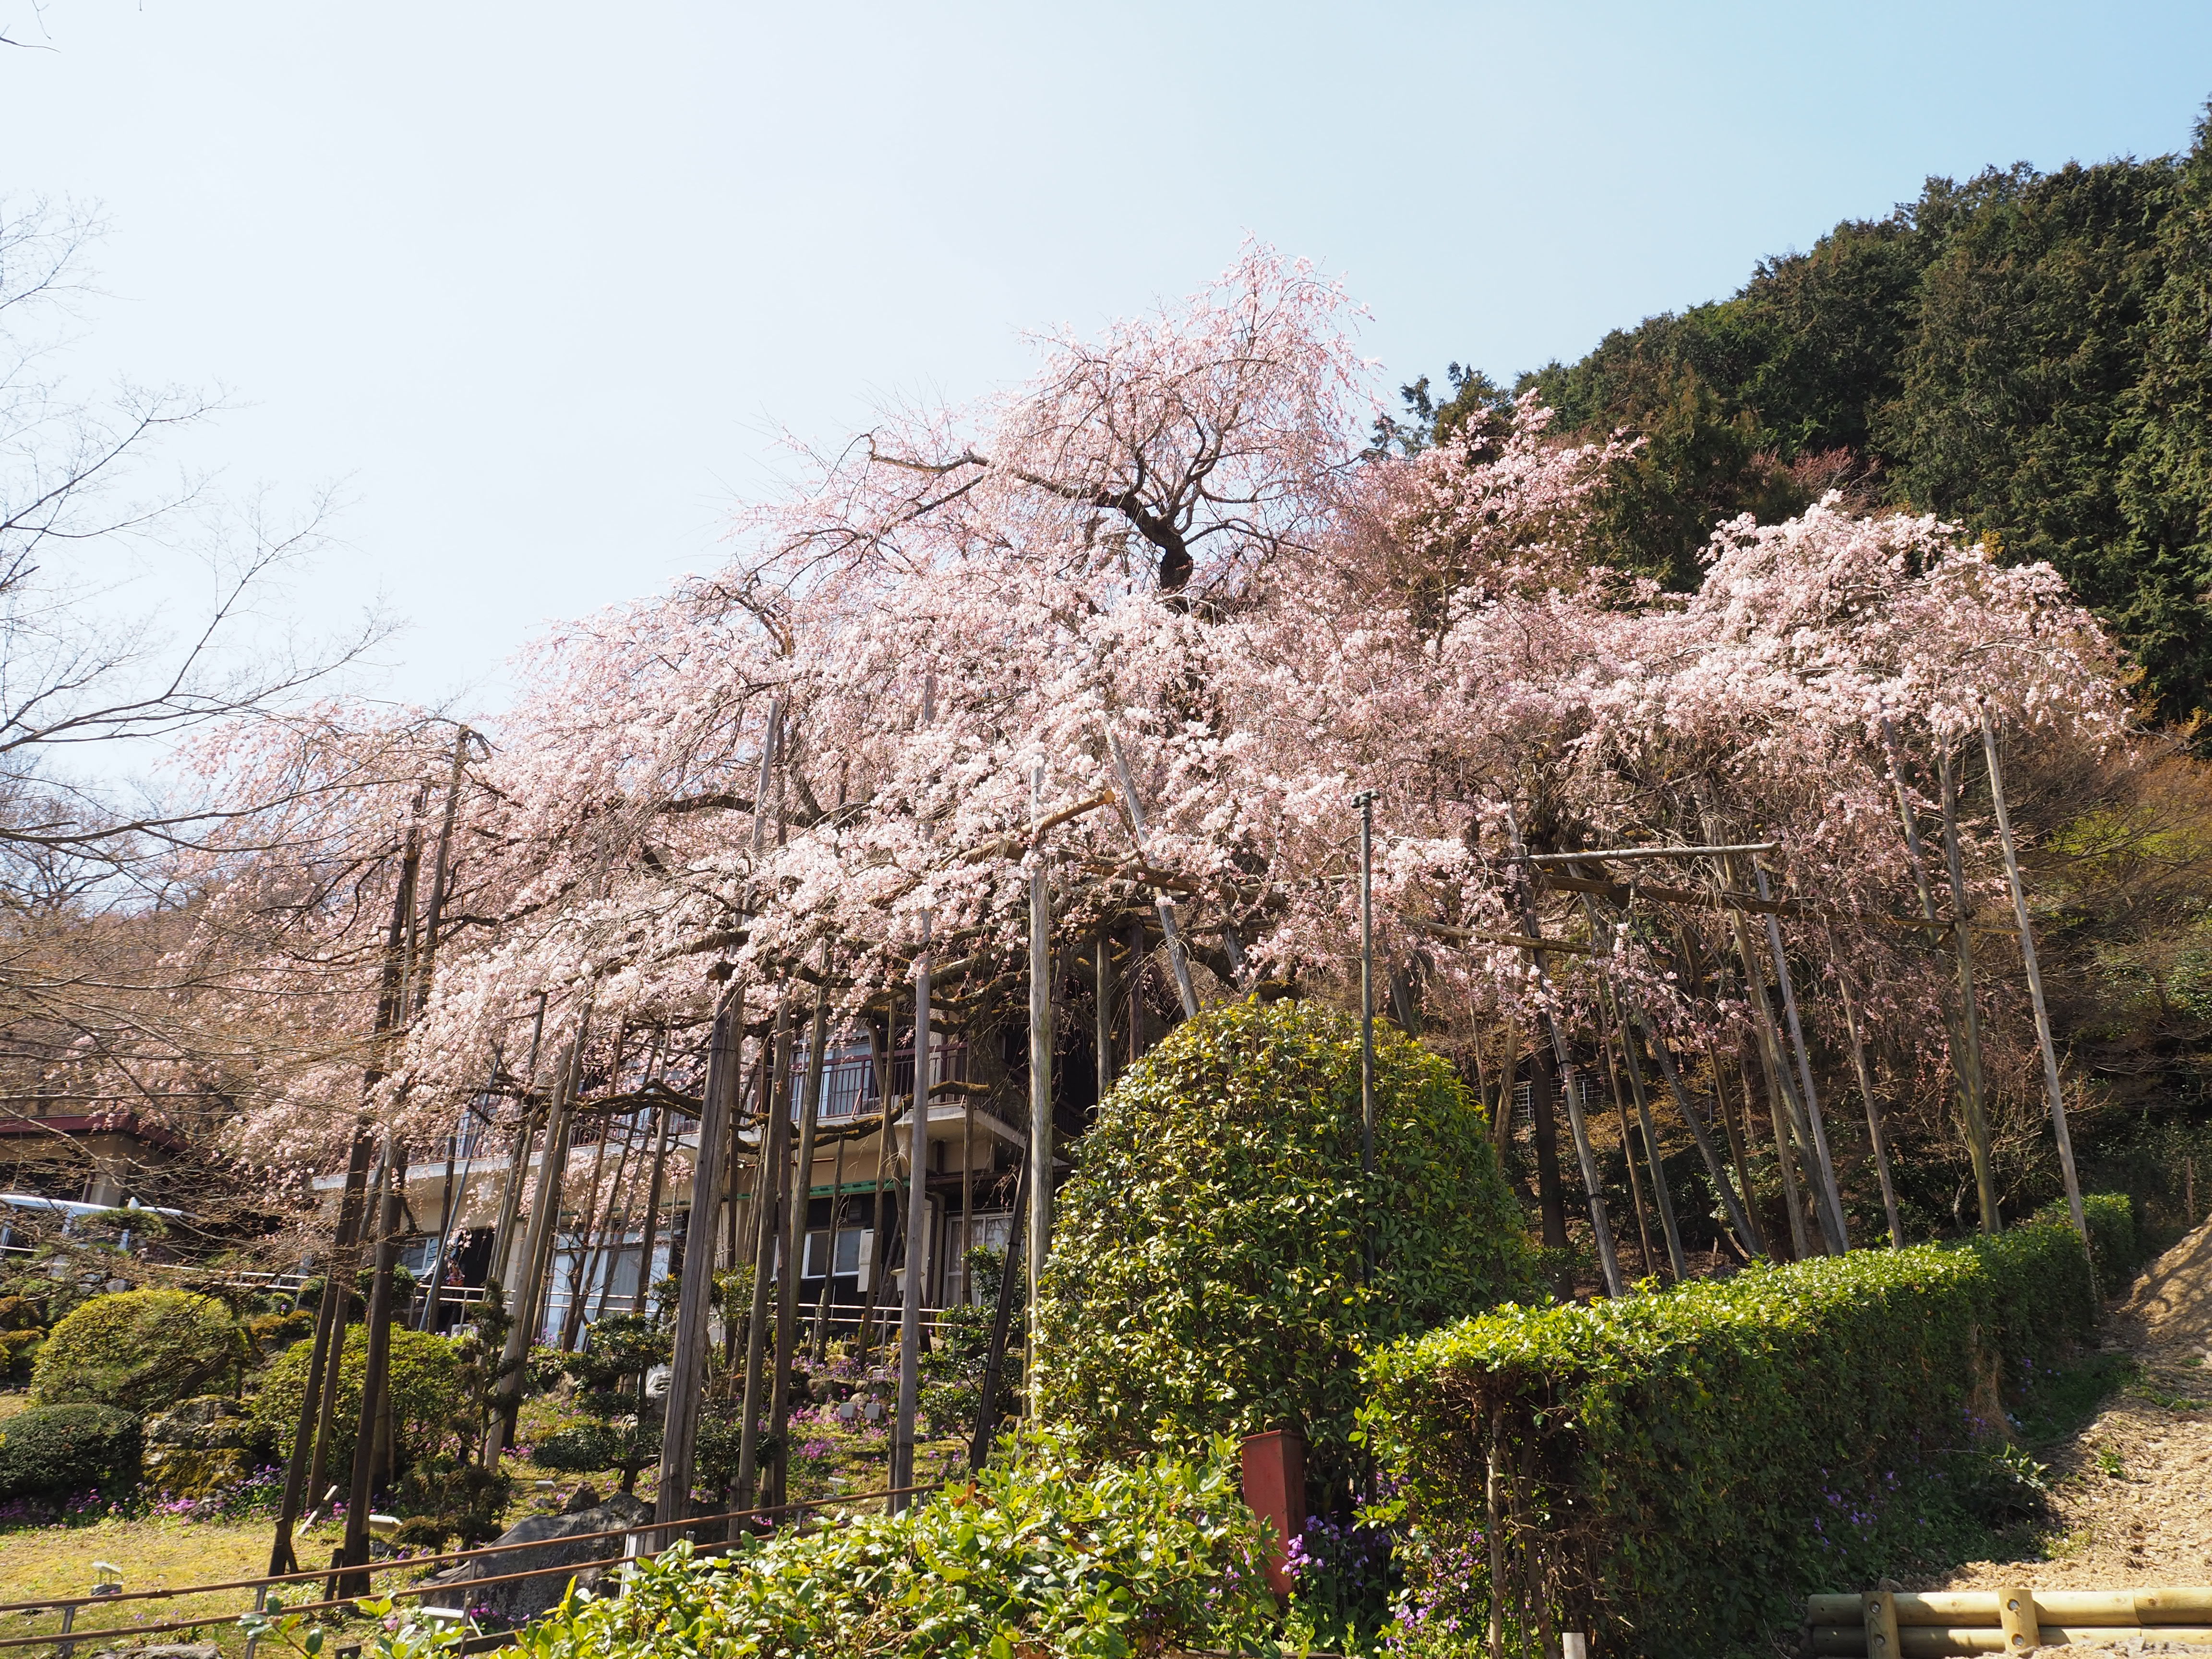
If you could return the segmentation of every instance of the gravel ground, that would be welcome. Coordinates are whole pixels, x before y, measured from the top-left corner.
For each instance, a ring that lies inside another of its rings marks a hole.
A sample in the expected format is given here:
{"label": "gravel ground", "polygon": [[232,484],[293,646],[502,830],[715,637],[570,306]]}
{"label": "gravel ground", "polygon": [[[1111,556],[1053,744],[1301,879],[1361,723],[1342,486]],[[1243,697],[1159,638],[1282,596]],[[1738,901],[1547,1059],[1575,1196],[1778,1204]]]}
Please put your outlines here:
{"label": "gravel ground", "polygon": [[[2136,1358],[2141,1373],[2074,1442],[2049,1459],[2057,1484],[2053,1504],[2063,1529],[2048,1545],[2048,1559],[2022,1563],[1971,1563],[1942,1579],[1911,1586],[1922,1589],[1995,1589],[2009,1579],[2037,1588],[2118,1589],[2212,1584],[2212,1220],[2160,1257],[2109,1324],[2105,1343]],[[2163,1645],[2148,1631],[2140,1652],[2212,1652],[2212,1649]],[[2045,1656],[2110,1651],[2068,1646],[2038,1650]]]}

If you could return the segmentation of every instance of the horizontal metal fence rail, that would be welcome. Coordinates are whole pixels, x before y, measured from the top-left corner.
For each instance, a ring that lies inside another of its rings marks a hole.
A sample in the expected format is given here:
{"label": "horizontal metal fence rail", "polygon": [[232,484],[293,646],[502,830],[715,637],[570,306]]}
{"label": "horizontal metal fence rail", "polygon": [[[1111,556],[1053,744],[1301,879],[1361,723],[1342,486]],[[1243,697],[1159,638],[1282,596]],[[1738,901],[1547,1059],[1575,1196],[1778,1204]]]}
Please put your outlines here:
{"label": "horizontal metal fence rail", "polygon": [[[76,1610],[88,1606],[107,1607],[128,1601],[169,1599],[236,1589],[265,1590],[270,1587],[327,1579],[340,1572],[367,1577],[404,1571],[412,1571],[526,1550],[541,1550],[570,1544],[649,1534],[679,1534],[701,1527],[939,1491],[943,1483],[930,1483],[691,1517],[557,1538],[489,1546],[436,1556],[408,1558],[353,1567],[326,1567],[288,1574],[94,1596],[52,1598],[0,1605],[0,1614],[63,1613],[71,1626]],[[211,1614],[156,1623],[64,1631],[0,1639],[0,1650],[47,1645],[74,1646],[99,1638],[149,1635],[234,1622],[240,1615]],[[646,1552],[625,1553],[446,1584],[421,1583],[392,1588],[381,1593],[394,1599],[481,1588],[559,1573],[580,1573],[641,1558]],[[303,1613],[354,1605],[361,1597],[342,1596],[282,1607],[285,1613]],[[728,1549],[736,1540],[695,1544],[695,1553],[710,1554]]]}

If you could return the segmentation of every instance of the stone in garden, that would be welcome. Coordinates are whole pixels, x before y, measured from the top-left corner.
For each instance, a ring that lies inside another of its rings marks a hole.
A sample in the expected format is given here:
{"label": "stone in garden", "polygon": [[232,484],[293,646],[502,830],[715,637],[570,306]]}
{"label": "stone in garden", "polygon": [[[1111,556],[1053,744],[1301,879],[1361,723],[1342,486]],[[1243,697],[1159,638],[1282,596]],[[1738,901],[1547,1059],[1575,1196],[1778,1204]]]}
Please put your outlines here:
{"label": "stone in garden", "polygon": [[253,1426],[238,1403],[224,1396],[209,1395],[191,1398],[150,1419],[147,1424],[143,1467],[145,1482],[150,1488],[174,1498],[204,1498],[249,1478],[262,1461],[254,1449]]}
{"label": "stone in garden", "polygon": [[548,1570],[531,1577],[489,1586],[479,1596],[465,1591],[471,1581],[570,1566],[623,1554],[623,1539],[591,1537],[587,1534],[641,1526],[653,1519],[652,1509],[633,1495],[617,1492],[589,1510],[556,1516],[533,1516],[519,1522],[495,1542],[500,1546],[528,1544],[542,1546],[471,1559],[425,1580],[424,1583],[461,1591],[453,1600],[488,1607],[494,1617],[516,1626],[547,1612],[560,1601],[572,1577],[583,1589],[595,1588],[606,1570],[604,1566],[576,1573]]}

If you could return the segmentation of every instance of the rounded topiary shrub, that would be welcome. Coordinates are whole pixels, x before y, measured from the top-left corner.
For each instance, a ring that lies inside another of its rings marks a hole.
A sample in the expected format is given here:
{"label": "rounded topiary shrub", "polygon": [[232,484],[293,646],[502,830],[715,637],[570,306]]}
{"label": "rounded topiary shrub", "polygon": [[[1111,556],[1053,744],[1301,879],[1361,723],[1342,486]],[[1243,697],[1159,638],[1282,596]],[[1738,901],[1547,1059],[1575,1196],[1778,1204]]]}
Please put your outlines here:
{"label": "rounded topiary shrub", "polygon": [[56,1503],[102,1486],[126,1486],[137,1480],[142,1444],[139,1419],[129,1412],[98,1404],[80,1403],[31,1407],[0,1422],[0,1500],[29,1498]]}
{"label": "rounded topiary shrub", "polygon": [[[1091,1450],[1113,1456],[1279,1427],[1301,1429],[1312,1451],[1312,1476],[1328,1486],[1349,1474],[1362,1352],[1381,1343],[1537,1292],[1521,1216],[1495,1162],[1482,1111],[1445,1062],[1393,1028],[1376,1027],[1376,1172],[1362,1175],[1359,1031],[1357,1018],[1308,1002],[1246,1000],[1187,1020],[1120,1080],[1082,1143],[1079,1171],[1060,1193],[1038,1312],[1038,1398],[1042,1419],[1066,1424]],[[1370,1231],[1376,1257],[1370,1271],[1363,1259]]]}
{"label": "rounded topiary shrub", "polygon": [[31,1393],[37,1404],[95,1403],[137,1413],[157,1412],[193,1396],[234,1389],[245,1355],[241,1332],[224,1304],[211,1298],[174,1290],[133,1290],[92,1297],[56,1324],[36,1357]]}
{"label": "rounded topiary shrub", "polygon": [[[402,1469],[451,1435],[465,1403],[460,1363],[452,1340],[395,1327],[391,1332],[389,1387],[399,1439],[397,1462]],[[252,1408],[252,1419],[280,1462],[289,1456],[312,1360],[313,1342],[302,1340],[285,1349],[268,1367]],[[366,1370],[367,1330],[356,1324],[345,1328],[329,1468],[341,1472],[350,1465]]]}

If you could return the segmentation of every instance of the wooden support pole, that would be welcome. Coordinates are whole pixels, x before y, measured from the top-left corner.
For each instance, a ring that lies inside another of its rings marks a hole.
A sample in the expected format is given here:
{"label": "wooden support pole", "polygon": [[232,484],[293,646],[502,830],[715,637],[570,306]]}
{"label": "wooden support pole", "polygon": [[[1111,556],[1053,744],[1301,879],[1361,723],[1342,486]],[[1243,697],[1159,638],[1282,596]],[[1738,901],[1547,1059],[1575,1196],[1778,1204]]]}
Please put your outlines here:
{"label": "wooden support pole", "polygon": [[[588,1271],[592,1238],[606,1208],[611,1208],[614,1195],[610,1187],[603,1202],[601,1195],[607,1146],[613,1137],[614,1121],[611,1116],[602,1118],[578,1220],[574,1265],[569,1276],[568,1305],[563,1310],[556,1346],[563,1353],[573,1352],[581,1328],[588,1291]],[[556,1242],[554,1256],[557,1266],[559,1251]],[[619,1036],[617,1041],[617,1066],[620,1044]]]}
{"label": "wooden support pole", "polygon": [[1948,745],[1939,745],[1937,751],[1939,785],[1944,827],[1946,866],[1953,895],[1954,921],[1953,931],[1958,961],[1960,1007],[1959,1033],[1963,1045],[1958,1068],[1970,1153],[1976,1183],[1982,1231],[1994,1236],[2002,1226],[1988,1118],[1985,1073],[1982,1060],[1970,927],[1971,900],[1965,879],[1957,823],[1957,775]]}
{"label": "wooden support pole", "polygon": [[1660,1149],[1656,1125],[1646,1095],[1640,1064],[1636,1054],[1633,1036],[1620,1014],[1620,999],[1607,988],[1607,997],[1613,1006],[1613,1021],[1637,1111],[1652,1176],[1655,1203],[1659,1213],[1673,1276],[1678,1282],[1687,1276],[1686,1255],[1681,1239]]}
{"label": "wooden support pole", "polygon": [[808,1051],[799,1113],[798,1146],[788,1184],[783,1247],[778,1277],[778,1311],[771,1411],[773,1427],[768,1501],[772,1506],[784,1503],[788,1472],[787,1437],[791,1407],[792,1374],[798,1347],[799,1280],[803,1267],[828,1029],[830,951],[826,939],[821,951],[821,975],[808,1033]]}
{"label": "wooden support pole", "polygon": [[[1036,1307],[1051,1240],[1054,1151],[1050,893],[1043,848],[1038,845],[1030,853],[1029,885],[1029,978],[1028,1044],[1030,1109],[1027,1141],[1029,1224],[1025,1276],[1030,1308]],[[1044,768],[1041,761],[1033,769],[1030,781],[1032,818],[1041,815]],[[1002,1276],[1014,1273],[1014,1260],[1010,1251],[1002,1266]],[[1037,1360],[1033,1332],[1029,1357],[1032,1378]],[[1187,1012],[1195,1014],[1195,1000],[1187,995]]]}
{"label": "wooden support pole", "polygon": [[[363,1568],[368,1561],[368,1522],[377,1470],[379,1430],[384,1412],[392,1322],[393,1270],[397,1258],[406,1164],[404,1148],[388,1130],[381,1158],[378,1189],[372,1195],[377,1218],[374,1227],[374,1267],[366,1323],[366,1352],[341,1559],[347,1568]],[[339,1595],[359,1596],[369,1594],[369,1577],[356,1571],[341,1577]]]}
{"label": "wooden support pole", "polygon": [[[1803,1115],[1810,1134],[1810,1146],[1815,1160],[1816,1194],[1830,1254],[1842,1255],[1850,1249],[1847,1223],[1828,1144],[1778,921],[1771,910],[1765,918],[1766,936],[1784,1003],[1785,1019],[1796,1064]],[[1771,899],[1765,872],[1754,865],[1755,889],[1762,899]]]}
{"label": "wooden support pole", "polygon": [[521,1397],[521,1365],[538,1328],[548,1258],[557,1227],[568,1152],[572,1106],[588,1018],[588,1002],[571,1041],[558,1062],[556,1091],[549,1107],[545,1139],[534,1187],[531,1212],[522,1243],[522,1269],[510,1306],[511,1319],[500,1362],[499,1408],[485,1437],[484,1466],[495,1471]]}
{"label": "wooden support pole", "polygon": [[893,1097],[896,1004],[895,995],[886,1012],[881,1043],[876,1046],[876,1069],[879,1115],[877,1161],[870,1220],[869,1282],[857,1340],[857,1355],[864,1363],[872,1344],[874,1323],[888,1263],[890,1237],[885,1194],[893,1137]]}
{"label": "wooden support pole", "polygon": [[517,1107],[517,1138],[503,1186],[486,1275],[499,1283],[512,1308],[514,1285],[511,1262],[522,1192],[528,1181],[529,1161],[541,1121],[532,1094],[541,1050],[548,995],[541,991],[538,997],[528,1058]]}
{"label": "wooden support pole", "polygon": [[1103,1106],[1112,1086],[1114,1079],[1113,1007],[1114,983],[1110,935],[1103,929],[1094,942],[1094,1046],[1096,1071],[1095,1097],[1096,1106]]}
{"label": "wooden support pole", "polygon": [[641,1251],[638,1281],[631,1300],[630,1312],[635,1316],[650,1313],[650,1298],[654,1287],[653,1264],[659,1243],[659,1220],[665,1188],[665,1172],[673,1110],[664,1103],[652,1109],[655,1127],[655,1145],[641,1228]]}
{"label": "wooden support pole", "polygon": [[849,1133],[838,1136],[833,1168],[827,1252],[811,1349],[811,1359],[818,1367],[824,1358],[834,1294],[842,1219],[845,1209],[844,1182],[847,1152],[852,1138]]}
{"label": "wooden support pole", "polygon": [[910,1109],[904,1266],[902,1279],[901,1335],[895,1423],[891,1455],[890,1512],[902,1512],[911,1500],[903,1490],[913,1485],[915,1417],[918,1407],[921,1316],[928,1251],[927,1169],[928,1165],[927,1121],[931,1088],[931,968],[928,945],[931,918],[925,913],[922,921],[922,946],[915,965],[915,1083]]}
{"label": "wooden support pole", "polygon": [[1980,720],[1996,820],[2031,997],[2051,1113],[2071,1219],[2087,1249],[2089,1238],[2057,1054],[2033,936],[2028,904],[2010,822],[1995,735],[1984,704],[1980,710]]}
{"label": "wooden support pole", "polygon": [[[1680,1115],[1690,1130],[1715,1189],[1747,1255],[1755,1256],[1768,1254],[1762,1236],[1747,1209],[1748,1193],[1740,1200],[1710,1134],[1682,1085],[1670,1051],[1652,1029],[1640,1009],[1629,1012],[1659,1066]],[[1716,1074],[1717,1092],[1720,1083]]]}
{"label": "wooden support pole", "polygon": [[[654,1519],[664,1524],[687,1519],[690,1511],[700,1401],[704,1393],[714,1274],[714,1214],[723,1186],[723,1164],[742,1066],[744,992],[741,981],[724,995],[711,1027],[672,1349]],[[669,1534],[656,1534],[665,1544]]]}
{"label": "wooden support pole", "polygon": [[1765,988],[1741,913],[1730,912],[1729,920],[1744,974],[1746,1000],[1753,1006],[1755,1031],[1770,1094],[1770,1111],[1795,1256],[1804,1260],[1811,1252],[1791,1153],[1790,1139],[1796,1113],[1785,1061],[1781,1054]]}
{"label": "wooden support pole", "polygon": [[1644,1278],[1650,1278],[1656,1272],[1656,1260],[1651,1245],[1647,1214],[1620,1077],[1620,1067],[1615,1063],[1612,1033],[1601,1032],[1601,1047],[1610,1092],[1616,1109],[1617,1127],[1636,1223],[1640,1256]]}
{"label": "wooden support pole", "polygon": [[[1544,1018],[1548,1029],[1585,1189],[1600,1263],[1608,1295],[1620,1297],[1625,1289],[1583,1112],[1580,1084],[1561,1028],[1547,1005]],[[1524,925],[1531,935],[1539,934],[1533,888],[1524,882],[1520,891]],[[1530,951],[1542,994],[1548,995],[1548,980],[1543,951]],[[1516,822],[1509,808],[1506,819],[1516,857],[1523,852]]]}
{"label": "wooden support pole", "polygon": [[1855,1007],[1847,981],[1838,973],[1838,986],[1845,1016],[1847,1032],[1855,1073],[1863,1096],[1892,1247],[1899,1250],[1906,1246],[1894,1188],[1885,1125],[1874,1087]]}
{"label": "wooden support pole", "polygon": [[739,1459],[730,1507],[739,1511],[753,1507],[757,1473],[760,1431],[768,1394],[772,1285],[775,1277],[779,1237],[776,1221],[788,1168],[790,1121],[788,986],[778,999],[769,1046],[769,1084],[762,1097],[766,1112],[756,1178],[757,1243],[749,1317],[746,1326]]}
{"label": "wooden support pole", "polygon": [[1018,1169],[1006,1253],[1002,1261],[978,1406],[976,1424],[969,1448],[970,1471],[981,1470],[988,1458],[996,1435],[1005,1358],[1010,1340],[1012,1308],[1015,1279],[1012,1265],[1021,1249],[1028,1208],[1026,1189],[1031,1176],[1031,1166],[1025,1161]]}
{"label": "wooden support pole", "polygon": [[[1175,899],[1166,888],[1156,887],[1154,900],[1171,969],[1186,1018],[1195,1018],[1200,1009],[1176,921]],[[1121,787],[1122,804],[1139,859],[1146,857],[1146,824],[1117,737],[1110,724],[1104,727],[1110,759]]]}

